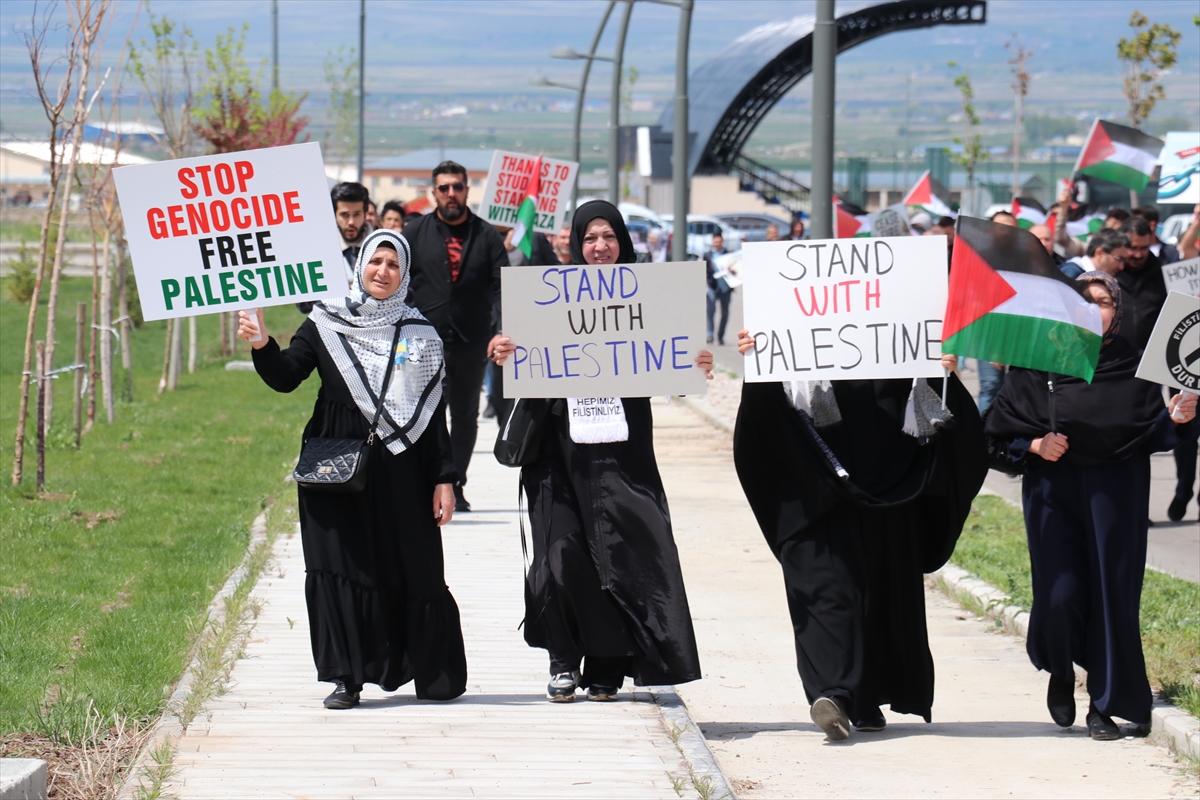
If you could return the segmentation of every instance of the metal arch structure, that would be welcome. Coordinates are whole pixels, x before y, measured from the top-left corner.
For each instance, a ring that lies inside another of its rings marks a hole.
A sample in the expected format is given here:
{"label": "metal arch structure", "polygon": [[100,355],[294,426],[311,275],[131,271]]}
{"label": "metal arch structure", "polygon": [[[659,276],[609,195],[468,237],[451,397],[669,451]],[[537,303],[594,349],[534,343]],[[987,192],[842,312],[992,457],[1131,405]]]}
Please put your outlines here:
{"label": "metal arch structure", "polygon": [[[697,69],[690,77],[690,133],[695,137],[689,159],[689,174],[729,173],[737,168],[743,147],[764,117],[812,68],[812,33],[816,17],[806,16],[766,24],[743,35]],[[900,0],[861,8],[837,17],[837,54],[889,33],[946,25],[985,24],[986,20],[986,0]],[[664,134],[673,130],[674,110],[669,105],[659,120]]]}

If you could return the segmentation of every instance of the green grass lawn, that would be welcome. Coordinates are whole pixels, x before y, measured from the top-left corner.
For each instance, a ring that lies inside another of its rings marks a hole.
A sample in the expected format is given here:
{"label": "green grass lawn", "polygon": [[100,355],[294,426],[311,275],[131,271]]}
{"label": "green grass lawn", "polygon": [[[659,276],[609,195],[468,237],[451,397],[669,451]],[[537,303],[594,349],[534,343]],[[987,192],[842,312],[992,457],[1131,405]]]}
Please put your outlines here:
{"label": "green grass lawn", "polygon": [[[71,379],[56,381],[55,422],[48,445],[45,496],[35,494],[31,415],[23,486],[9,486],[27,306],[0,300],[0,462],[4,465],[0,502],[0,734],[24,731],[76,736],[90,701],[102,715],[120,714],[135,720],[158,712],[181,671],[212,596],[243,556],[252,520],[273,496],[293,490],[282,481],[299,448],[299,433],[312,407],[317,380],[288,396],[270,391],[253,372],[226,372],[219,357],[219,329],[214,317],[199,320],[200,365],[194,374],[182,374],[178,391],[157,395],[166,323],[147,323],[133,334],[134,402],[117,402],[114,425],[98,422],[75,451],[70,441]],[[91,299],[89,279],[64,279],[60,306],[58,364],[68,363],[74,352],[75,302]],[[268,310],[268,327],[290,335],[302,318],[291,306]],[[248,359],[248,347],[241,342],[238,358]],[[116,386],[123,385],[118,352]]]}
{"label": "green grass lawn", "polygon": [[[1142,638],[1147,670],[1151,684],[1194,716],[1200,717],[1200,586],[1156,571],[1146,570],[1141,603]],[[985,496],[977,498],[951,561],[1008,593],[1017,605],[1029,610],[1032,603],[1030,564],[1022,512],[998,497]]]}

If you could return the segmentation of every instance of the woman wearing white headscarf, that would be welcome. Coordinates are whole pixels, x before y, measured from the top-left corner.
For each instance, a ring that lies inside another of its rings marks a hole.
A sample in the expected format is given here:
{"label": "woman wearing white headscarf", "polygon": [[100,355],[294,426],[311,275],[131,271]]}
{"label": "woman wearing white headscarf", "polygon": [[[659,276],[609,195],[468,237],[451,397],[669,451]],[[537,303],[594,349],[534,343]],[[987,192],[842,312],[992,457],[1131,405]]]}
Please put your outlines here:
{"label": "woman wearing white headscarf", "polygon": [[[306,595],[317,680],[336,684],[324,703],[326,708],[356,707],[364,683],[374,683],[391,692],[412,679],[419,699],[449,700],[465,691],[466,665],[458,608],[445,583],[440,528],[453,516],[455,469],[451,460],[441,387],[444,374],[442,341],[417,310],[405,304],[409,281],[410,249],[404,237],[384,228],[366,237],[355,265],[356,287],[349,298],[318,303],[284,351],[266,332],[261,321],[241,312],[239,336],[252,344],[254,365],[268,387],[290,393],[316,369],[322,384],[303,437],[367,438],[390,358],[395,362],[367,463],[367,485],[361,492],[315,492],[299,487],[299,510],[306,569]],[[395,354],[391,346],[400,327]]]}

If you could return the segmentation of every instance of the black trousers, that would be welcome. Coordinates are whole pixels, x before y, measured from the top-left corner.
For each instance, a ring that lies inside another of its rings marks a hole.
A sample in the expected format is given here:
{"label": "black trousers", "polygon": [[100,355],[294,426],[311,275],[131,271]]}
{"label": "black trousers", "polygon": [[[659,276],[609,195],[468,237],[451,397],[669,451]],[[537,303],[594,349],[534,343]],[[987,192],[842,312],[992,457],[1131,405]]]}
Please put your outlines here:
{"label": "black trousers", "polygon": [[1193,497],[1197,468],[1198,443],[1196,438],[1191,437],[1189,441],[1181,441],[1174,449],[1173,453],[1176,466],[1177,482],[1174,497],[1189,500]]}
{"label": "black trousers", "polygon": [[480,397],[487,362],[486,355],[487,342],[465,342],[444,339],[446,374],[444,389],[449,416],[452,458],[463,486],[467,483],[467,472],[477,438]]}

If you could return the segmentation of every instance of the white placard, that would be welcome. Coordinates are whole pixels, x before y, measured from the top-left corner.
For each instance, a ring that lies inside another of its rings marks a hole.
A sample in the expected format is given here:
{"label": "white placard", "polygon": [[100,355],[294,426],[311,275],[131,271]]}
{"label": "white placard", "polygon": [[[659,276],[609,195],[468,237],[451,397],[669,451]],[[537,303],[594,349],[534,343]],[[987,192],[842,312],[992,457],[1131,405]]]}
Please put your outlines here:
{"label": "white placard", "polygon": [[119,167],[114,172],[144,318],[154,320],[343,297],[349,289],[319,144],[304,144]]}
{"label": "white placard", "polygon": [[1180,203],[1192,205],[1200,201],[1200,132],[1167,132],[1161,154],[1161,167],[1157,199],[1157,203]]}
{"label": "white placard", "polygon": [[1178,292],[1193,296],[1200,296],[1200,257],[1163,265],[1162,270],[1167,290],[1173,292]]}
{"label": "white placard", "polygon": [[[494,225],[512,227],[516,225],[518,209],[525,196],[530,176],[538,157],[515,152],[495,150],[478,212],[479,217]],[[543,233],[556,233],[563,224],[578,171],[578,162],[542,157],[541,177],[534,230]]]}
{"label": "white placard", "polygon": [[612,397],[642,397],[706,393],[706,375],[693,363],[705,344],[706,267],[703,261],[594,266],[508,267],[501,271],[504,333],[517,347],[504,366],[504,397],[509,398]]}
{"label": "white placard", "polygon": [[1154,383],[1167,385],[1200,394],[1200,298],[1177,292],[1170,292],[1160,312],[1150,339],[1147,344],[1135,376]]}
{"label": "white placard", "polygon": [[756,339],[756,347],[744,356],[744,379],[749,382],[792,380],[881,379],[941,376],[941,334],[948,287],[946,238],[939,236],[901,237],[748,243],[743,246],[741,269],[745,325]]}

